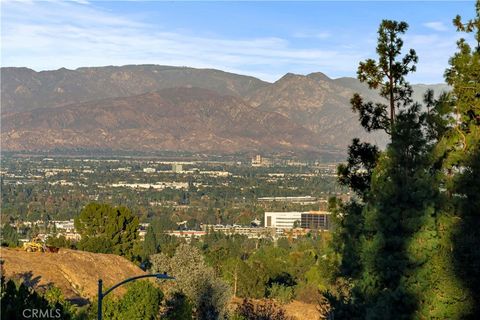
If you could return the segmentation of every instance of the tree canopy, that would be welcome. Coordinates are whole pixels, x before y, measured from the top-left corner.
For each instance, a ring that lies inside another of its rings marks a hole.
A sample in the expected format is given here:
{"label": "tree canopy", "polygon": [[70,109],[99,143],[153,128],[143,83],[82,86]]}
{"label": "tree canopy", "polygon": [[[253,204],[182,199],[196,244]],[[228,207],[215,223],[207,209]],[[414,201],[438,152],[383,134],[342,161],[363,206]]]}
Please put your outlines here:
{"label": "tree canopy", "polygon": [[78,244],[78,248],[82,250],[101,253],[112,253],[132,258],[133,254],[134,245],[138,237],[138,219],[128,208],[120,206],[118,207],[113,207],[107,204],[91,203],[81,210],[79,215],[75,220],[74,224],[77,231],[82,237]]}

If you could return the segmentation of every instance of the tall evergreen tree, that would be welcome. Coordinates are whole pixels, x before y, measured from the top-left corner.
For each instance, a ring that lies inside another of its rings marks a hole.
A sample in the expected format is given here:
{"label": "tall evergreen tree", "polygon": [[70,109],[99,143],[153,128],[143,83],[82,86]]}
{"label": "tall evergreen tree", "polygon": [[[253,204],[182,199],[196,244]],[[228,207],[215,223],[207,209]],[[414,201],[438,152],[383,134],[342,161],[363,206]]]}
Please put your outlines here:
{"label": "tall evergreen tree", "polygon": [[378,63],[370,59],[360,64],[358,76],[373,89],[378,89],[389,104],[364,103],[358,94],[351,99],[354,110],[360,113],[360,121],[367,131],[382,129],[392,136],[385,152],[371,156],[374,149],[355,140],[350,148],[348,164],[339,167],[339,181],[350,187],[360,197],[360,201],[349,203],[338,209],[340,224],[335,236],[343,242],[336,250],[342,254],[341,276],[353,277],[353,290],[347,300],[332,299],[336,316],[352,319],[474,319],[479,313],[480,289],[480,239],[475,234],[480,226],[480,133],[480,52],[479,19],[480,1],[476,1],[476,18],[464,23],[459,16],[453,20],[459,31],[472,32],[477,45],[474,49],[463,38],[458,42],[459,52],[453,56],[446,74],[447,83],[453,87],[452,94],[442,94],[438,100],[433,100],[433,92],[427,92],[425,99],[427,109],[424,113],[418,104],[412,104],[410,87],[403,77],[415,69],[416,55],[412,49],[401,61],[394,62],[404,42],[397,36],[405,32],[407,24],[384,20],[380,26],[377,52],[380,57]]}
{"label": "tall evergreen tree", "polygon": [[[377,130],[382,130],[394,137],[393,130],[396,114],[401,108],[405,108],[412,102],[411,97],[412,90],[404,77],[410,72],[415,71],[415,64],[418,60],[415,51],[411,49],[405,56],[400,57],[403,46],[403,41],[400,36],[408,29],[407,23],[388,20],[383,20],[379,26],[377,47],[378,61],[370,59],[360,63],[357,74],[360,81],[368,84],[369,88],[376,90],[387,101],[383,103],[365,102],[359,94],[354,94],[351,103],[354,112],[358,112],[361,125],[368,131]],[[342,243],[336,249],[342,258],[338,276],[356,279],[362,274],[363,264],[359,253],[361,240],[365,233],[365,222],[364,207],[371,197],[371,177],[380,156],[380,152],[376,146],[368,143],[361,143],[359,139],[354,139],[349,149],[347,164],[338,166],[339,182],[354,191],[359,198],[342,205],[334,211],[337,212],[338,227],[334,237]],[[344,316],[352,317],[356,314],[362,318],[362,312],[358,310],[351,310],[349,314]]]}
{"label": "tall evergreen tree", "polygon": [[422,230],[423,224],[435,214],[435,201],[437,197],[434,177],[429,171],[430,144],[424,134],[426,115],[420,112],[420,106],[416,104],[398,114],[392,133],[392,142],[379,160],[372,176],[371,195],[362,213],[365,218],[365,231],[362,238],[361,255],[363,271],[357,285],[361,293],[359,297],[365,304],[365,319],[412,319],[418,307],[417,292],[416,288],[429,285],[418,281],[415,275],[425,262],[425,257],[417,242],[412,242],[412,238]]}
{"label": "tall evergreen tree", "polygon": [[477,233],[480,227],[480,82],[480,1],[476,0],[476,17],[466,22],[458,15],[453,21],[458,31],[473,34],[474,45],[470,44],[466,39],[462,38],[457,42],[458,50],[450,60],[450,68],[446,71],[445,76],[447,83],[452,86],[452,100],[455,117],[455,122],[443,141],[443,150],[446,154],[445,169],[445,186],[449,192],[451,205],[449,207],[452,218],[449,225],[453,234],[454,269],[457,277],[462,283],[465,288],[463,295],[465,297],[464,318],[469,319],[476,319],[480,313],[480,253],[480,238]]}
{"label": "tall evergreen tree", "polygon": [[378,55],[378,61],[370,59],[360,63],[357,74],[360,81],[367,83],[370,89],[378,90],[380,96],[386,99],[387,103],[382,103],[364,102],[359,94],[355,94],[351,100],[353,110],[359,113],[361,123],[368,131],[382,129],[390,134],[395,120],[395,114],[401,107],[405,107],[412,102],[411,96],[412,92],[411,86],[406,82],[405,77],[407,74],[416,70],[417,55],[413,49],[409,50],[408,54],[400,58],[403,45],[403,41],[400,35],[404,34],[408,28],[407,22],[400,22],[389,20],[383,20],[380,25],[378,32],[378,39],[376,51]]}

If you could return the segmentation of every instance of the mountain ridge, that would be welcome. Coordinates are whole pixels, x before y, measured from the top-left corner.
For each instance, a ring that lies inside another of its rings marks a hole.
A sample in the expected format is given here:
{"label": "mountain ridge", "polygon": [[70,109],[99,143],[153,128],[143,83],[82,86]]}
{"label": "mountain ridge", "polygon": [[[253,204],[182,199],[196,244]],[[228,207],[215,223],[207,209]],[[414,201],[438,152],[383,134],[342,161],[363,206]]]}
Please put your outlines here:
{"label": "mountain ridge", "polygon": [[239,97],[222,95],[210,90],[198,88],[172,88],[128,97],[110,98],[55,108],[47,108],[10,114],[3,117],[2,142],[4,149],[13,151],[42,149],[47,150],[60,147],[65,148],[106,148],[113,147],[120,150],[152,151],[158,148],[165,150],[175,150],[179,145],[183,151],[206,151],[228,153],[252,150],[283,150],[312,151],[318,150],[321,143],[311,132],[287,118],[275,112],[266,112],[254,109]]}
{"label": "mountain ridge", "polygon": [[[382,147],[389,141],[382,132],[368,133],[359,125],[357,117],[351,110],[349,101],[354,92],[359,92],[367,100],[380,101],[378,94],[356,79],[345,77],[332,79],[322,72],[315,72],[305,75],[287,73],[272,84],[250,76],[240,75],[219,70],[155,65],[129,65],[125,66],[84,67],[73,70],[62,68],[58,70],[38,72],[27,68],[1,67],[2,129],[2,145],[12,150],[28,150],[33,147],[50,149],[56,146],[70,148],[92,147],[110,149],[155,149],[154,141],[165,141],[155,144],[157,148],[170,148],[174,151],[199,151],[218,152],[290,150],[296,152],[300,150],[318,150],[326,147],[344,151],[354,136]],[[164,129],[153,126],[152,121],[148,121],[150,111],[157,120],[163,118],[142,104],[142,95],[162,92],[163,97],[156,97],[158,106],[167,95],[170,102],[190,110],[192,117],[181,114],[171,117],[169,122],[163,123]],[[201,109],[200,101],[185,101],[189,97],[203,98],[214,95],[216,102],[215,119],[201,116],[202,110],[191,109],[192,104]],[[95,119],[85,120],[85,115],[74,111],[86,103],[91,105],[97,114]],[[449,89],[445,84],[431,86],[425,85],[413,86],[415,91],[414,99],[420,101],[426,88]],[[101,143],[92,137],[86,139],[93,131],[102,136],[106,128],[112,131],[107,134],[109,138]],[[108,127],[114,123],[124,125],[133,137],[128,140],[121,128]],[[118,107],[124,103],[118,116],[107,110],[112,103]],[[145,147],[139,144],[146,135],[150,141]],[[217,141],[222,141],[232,147],[222,147]],[[245,117],[249,113],[260,118]],[[172,128],[171,123],[176,123],[179,128]],[[201,133],[204,128],[210,135]],[[189,142],[182,146],[182,139]],[[265,119],[261,119],[265,114],[270,115]],[[241,115],[237,120],[235,112]],[[224,132],[217,131],[224,126]],[[144,119],[137,118],[141,113]]]}

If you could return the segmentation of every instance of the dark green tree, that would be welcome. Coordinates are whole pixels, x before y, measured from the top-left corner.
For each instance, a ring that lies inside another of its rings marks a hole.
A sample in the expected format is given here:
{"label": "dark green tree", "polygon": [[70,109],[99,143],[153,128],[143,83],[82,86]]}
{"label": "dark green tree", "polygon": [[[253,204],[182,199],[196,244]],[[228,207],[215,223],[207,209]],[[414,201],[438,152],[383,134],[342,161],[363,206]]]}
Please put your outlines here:
{"label": "dark green tree", "polygon": [[[411,240],[421,229],[425,221],[435,214],[435,206],[436,194],[435,181],[428,170],[430,146],[423,133],[426,119],[426,115],[420,112],[420,105],[414,105],[408,109],[399,113],[392,134],[392,142],[379,160],[372,176],[370,196],[362,212],[365,219],[365,229],[363,234],[360,255],[363,271],[356,286],[362,291],[357,297],[365,303],[365,319],[412,319],[418,307],[414,288],[414,284],[428,288],[429,279],[424,279],[409,286],[412,279],[425,262],[421,246]],[[412,252],[420,251],[417,260],[413,258]]]}
{"label": "dark green tree", "polygon": [[19,239],[18,234],[16,231],[10,224],[6,223],[3,227],[1,231],[1,245],[3,246],[14,247],[18,246],[19,243]]}
{"label": "dark green tree", "polygon": [[[17,284],[12,280],[6,281],[2,273],[1,280],[1,290],[0,297],[1,313],[2,319],[25,319],[23,312],[27,309],[37,309],[61,319],[72,319],[74,316],[74,310],[70,304],[64,300],[63,296],[58,288],[51,287],[46,291],[45,295],[41,295],[35,291],[21,283]],[[27,312],[26,316],[31,316],[31,314]]]}
{"label": "dark green tree", "polygon": [[463,293],[464,300],[462,317],[466,319],[476,319],[480,313],[480,257],[479,247],[480,239],[478,232],[480,225],[480,155],[480,13],[480,1],[476,0],[475,17],[468,21],[463,21],[459,15],[453,21],[458,31],[473,34],[474,44],[470,44],[466,39],[462,38],[457,42],[458,50],[450,60],[450,65],[445,74],[446,81],[452,88],[452,99],[455,121],[450,130],[443,141],[442,151],[446,153],[444,182],[450,196],[451,207],[446,208],[452,215],[449,226],[453,234],[454,262],[455,274],[462,283],[464,288]]}
{"label": "dark green tree", "polygon": [[[103,311],[105,319],[120,320],[128,319],[135,320],[152,320],[159,319],[159,311],[163,296],[162,291],[149,281],[137,281],[128,285],[126,293],[121,298],[117,298],[114,296],[110,296],[103,301],[105,301]],[[91,308],[92,314],[97,310],[95,308]]]}
{"label": "dark green tree", "polygon": [[[370,59],[360,63],[357,74],[360,82],[366,82],[370,89],[377,90],[381,97],[385,99],[386,103],[365,102],[359,94],[354,94],[351,101],[353,111],[358,112],[361,125],[368,131],[381,130],[392,136],[396,113],[403,108],[407,107],[412,101],[411,97],[412,91],[410,86],[405,79],[406,74],[415,71],[415,64],[418,59],[414,50],[410,49],[406,56],[400,57],[404,43],[400,36],[405,33],[408,28],[407,23],[388,20],[383,20],[379,26],[377,47],[378,61]],[[354,139],[349,149],[347,163],[338,166],[338,177],[340,184],[349,187],[359,198],[344,204],[339,204],[334,210],[337,222],[337,228],[334,237],[338,243],[335,249],[341,257],[338,277],[354,278],[360,275],[363,267],[360,257],[360,244],[365,231],[365,222],[364,207],[371,197],[371,178],[380,156],[379,148],[369,143],[361,143],[359,139]]]}
{"label": "dark green tree", "polygon": [[147,260],[149,256],[158,252],[157,249],[157,241],[156,236],[154,230],[152,226],[149,226],[147,229],[143,245],[144,257]]}
{"label": "dark green tree", "polygon": [[162,315],[162,319],[170,320],[185,319],[191,319],[193,311],[192,306],[187,297],[183,293],[179,292],[174,292],[167,300],[165,304],[166,308],[166,312]]}
{"label": "dark green tree", "polygon": [[124,207],[113,207],[107,204],[90,203],[83,209],[75,220],[75,228],[82,237],[78,244],[79,249],[93,252],[106,253],[112,253],[124,256],[133,260],[133,250],[135,242],[138,241],[138,218],[132,214],[130,210]]}
{"label": "dark green tree", "polygon": [[[338,296],[331,299],[337,316],[353,319],[473,319],[479,314],[478,304],[474,302],[479,300],[479,275],[480,255],[476,249],[480,243],[474,232],[480,227],[479,210],[480,199],[478,183],[480,176],[479,110],[480,106],[478,28],[480,2],[476,1],[477,17],[464,24],[459,16],[453,21],[460,31],[475,32],[476,48],[472,50],[465,40],[458,41],[459,51],[450,61],[451,66],[446,73],[447,82],[454,88],[451,94],[442,94],[438,100],[433,100],[433,92],[427,92],[425,101],[427,107],[425,112],[416,104],[411,105],[410,88],[401,78],[398,87],[389,94],[390,118],[384,105],[364,104],[359,95],[353,98],[354,109],[360,112],[360,121],[367,130],[383,129],[391,135],[391,142],[372,168],[368,186],[363,185],[366,192],[360,193],[351,187],[362,199],[358,206],[340,206],[340,226],[335,233],[342,244],[337,250],[343,254],[340,274],[354,277],[352,294],[342,295],[348,299],[339,303]],[[378,65],[372,60],[360,65],[359,74],[374,89],[380,82],[376,67],[386,63],[380,59]],[[340,172],[340,180],[347,185],[352,185],[356,162],[352,160]],[[408,63],[417,62],[413,51],[396,67],[401,77],[414,70]],[[348,255],[347,245],[359,239],[361,244],[357,253],[358,263]],[[347,228],[349,220],[358,222],[359,228]],[[344,266],[355,266],[362,271],[355,273]],[[383,33],[379,32],[379,42],[386,40]],[[390,79],[383,86],[392,89]],[[389,26],[399,26],[398,32],[404,32],[398,23]],[[377,53],[384,52],[380,42]],[[358,235],[352,241],[350,234]],[[402,45],[401,38],[396,43]]]}

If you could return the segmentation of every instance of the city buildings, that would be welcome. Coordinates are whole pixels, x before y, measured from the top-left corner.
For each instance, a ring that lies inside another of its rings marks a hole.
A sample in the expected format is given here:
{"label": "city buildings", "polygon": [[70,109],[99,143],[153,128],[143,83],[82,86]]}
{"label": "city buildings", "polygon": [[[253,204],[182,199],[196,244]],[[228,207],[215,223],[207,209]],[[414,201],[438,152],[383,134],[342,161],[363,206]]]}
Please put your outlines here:
{"label": "city buildings", "polygon": [[265,227],[270,228],[275,228],[278,230],[282,230],[298,228],[308,229],[315,230],[331,230],[331,225],[330,212],[324,211],[318,211],[298,212],[265,212]]}
{"label": "city buildings", "polygon": [[236,225],[211,225],[205,224],[201,226],[202,230],[206,232],[208,231],[219,232],[228,235],[243,235],[249,238],[257,238],[255,239],[268,238],[274,236],[274,230],[271,228],[256,227],[252,227]]}
{"label": "city buildings", "polygon": [[300,227],[302,212],[265,212],[265,219],[264,223],[265,227],[269,228],[286,229],[291,229],[296,227]]}
{"label": "city buildings", "polygon": [[309,204],[317,202],[317,198],[316,197],[308,196],[294,196],[292,197],[261,197],[257,199],[260,202],[288,202],[302,204]]}
{"label": "city buildings", "polygon": [[331,218],[330,220],[331,213],[327,211],[308,211],[310,212],[305,212],[301,214],[301,228],[307,229],[320,230],[330,230],[331,226]]}

